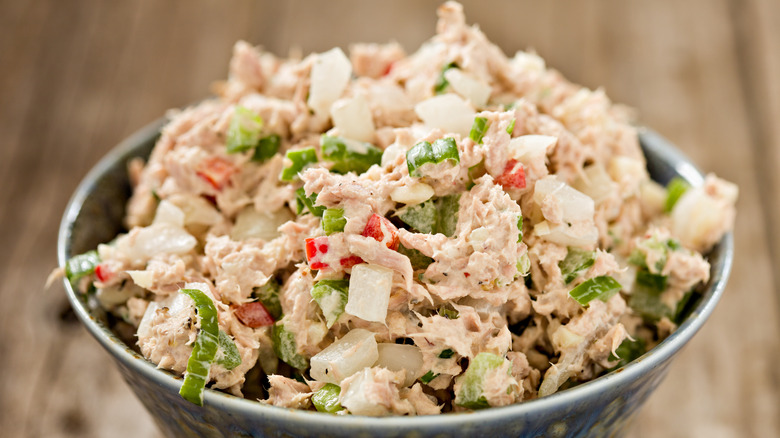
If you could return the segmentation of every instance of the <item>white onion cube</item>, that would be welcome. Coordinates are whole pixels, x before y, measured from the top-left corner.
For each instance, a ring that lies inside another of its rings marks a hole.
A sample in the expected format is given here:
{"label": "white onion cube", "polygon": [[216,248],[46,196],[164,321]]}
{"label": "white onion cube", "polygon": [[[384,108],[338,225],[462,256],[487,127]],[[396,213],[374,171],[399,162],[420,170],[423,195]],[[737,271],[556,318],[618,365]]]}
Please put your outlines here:
{"label": "white onion cube", "polygon": [[350,79],[352,71],[352,67],[349,60],[340,48],[335,48],[317,55],[313,64],[311,72],[311,83],[309,92],[308,105],[319,116],[327,117],[331,106],[341,95],[345,89]]}
{"label": "white onion cube", "polygon": [[346,312],[364,320],[384,323],[386,318],[393,278],[393,271],[382,266],[367,264],[359,264],[353,267],[349,283],[348,301],[345,307]]}
{"label": "white onion cube", "polygon": [[359,95],[349,99],[340,99],[333,104],[330,111],[333,122],[339,133],[343,137],[365,142],[373,142],[375,133],[375,127],[372,116],[371,110],[367,101],[363,96]]}
{"label": "white onion cube", "polygon": [[445,79],[447,80],[454,91],[471,102],[475,107],[480,108],[486,105],[492,91],[490,85],[480,80],[476,79],[465,73],[460,69],[456,68],[452,68],[447,70],[444,74]]}
{"label": "white onion cube", "polygon": [[433,97],[418,103],[415,107],[415,111],[425,125],[433,128],[437,128],[449,133],[457,133],[464,137],[468,135],[474,120],[475,112],[471,106],[459,96],[450,93]]}
{"label": "white onion cube", "polygon": [[253,238],[259,238],[268,241],[272,240],[280,235],[278,228],[288,221],[295,219],[294,215],[287,209],[283,208],[276,212],[264,212],[258,211],[255,207],[250,206],[240,212],[236,218],[236,222],[230,233],[231,239],[237,241]]}
{"label": "white onion cube", "polygon": [[415,345],[398,344],[390,343],[380,343],[378,346],[378,359],[375,366],[386,368],[391,371],[399,371],[403,370],[406,372],[403,384],[406,387],[411,385],[422,375],[423,357],[420,348]]}
{"label": "white onion cube", "polygon": [[353,329],[342,338],[338,340],[311,358],[310,363],[311,368],[310,373],[313,378],[320,381],[338,384],[344,379],[365,368],[373,365],[378,357],[378,351],[374,333],[364,329]]}

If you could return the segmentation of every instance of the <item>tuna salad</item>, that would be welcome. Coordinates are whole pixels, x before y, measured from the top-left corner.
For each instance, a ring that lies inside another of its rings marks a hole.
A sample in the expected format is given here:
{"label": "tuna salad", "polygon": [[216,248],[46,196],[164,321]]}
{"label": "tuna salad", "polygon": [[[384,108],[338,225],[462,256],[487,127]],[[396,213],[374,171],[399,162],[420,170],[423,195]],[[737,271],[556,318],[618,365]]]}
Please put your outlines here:
{"label": "tuna salad", "polygon": [[125,234],[69,261],[62,271],[91,304],[106,311],[115,327],[150,362],[183,378],[181,396],[200,405],[206,387],[282,407],[354,415],[424,415],[508,405],[542,397],[595,378],[630,362],[667,337],[684,320],[711,271],[705,254],[733,227],[737,186],[711,175],[695,188],[680,178],[661,184],[650,179],[630,110],[612,103],[601,90],[592,91],[567,81],[533,52],[520,52],[509,58],[476,27],[467,25],[460,5],[451,1],[439,7],[436,35],[410,56],[397,44],[357,44],[303,57],[281,58],[240,41],[235,45],[227,80],[217,84],[218,96],[172,114],[148,160],[129,163],[133,193],[126,209]]}

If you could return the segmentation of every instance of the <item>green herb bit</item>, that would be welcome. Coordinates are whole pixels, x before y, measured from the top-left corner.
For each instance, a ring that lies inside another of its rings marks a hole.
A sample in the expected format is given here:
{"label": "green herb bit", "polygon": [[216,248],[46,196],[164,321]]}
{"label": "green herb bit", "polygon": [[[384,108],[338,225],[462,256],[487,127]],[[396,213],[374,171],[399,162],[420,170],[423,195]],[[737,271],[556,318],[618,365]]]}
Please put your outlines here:
{"label": "green herb bit", "polygon": [[219,344],[218,340],[219,332],[216,307],[211,299],[203,292],[197,289],[181,289],[180,292],[190,297],[194,302],[198,317],[200,321],[200,329],[196,337],[190,357],[188,361],[183,383],[179,392],[183,398],[197,405],[202,406],[205,386],[207,382],[211,364],[214,360],[218,350]]}
{"label": "green herb bit", "polygon": [[263,125],[262,119],[254,112],[242,106],[237,106],[234,111],[227,133],[226,145],[228,153],[235,153],[247,151],[257,146],[260,140],[260,136]]}
{"label": "green herb bit", "polygon": [[516,267],[520,276],[526,277],[530,272],[530,267],[531,263],[530,258],[526,252],[521,257],[517,262]]}
{"label": "green herb bit", "polygon": [[326,319],[326,324],[328,328],[332,327],[344,311],[348,298],[349,280],[320,280],[312,286],[311,295],[321,309]]}
{"label": "green herb bit", "polygon": [[366,171],[374,164],[380,165],[383,151],[369,143],[363,142],[331,136],[323,135],[321,138],[321,146],[322,154],[324,159],[333,163],[331,171],[342,174],[353,172],[360,174]]}
{"label": "green herb bit", "polygon": [[448,307],[440,307],[437,311],[438,315],[442,316],[448,319],[458,319],[460,313],[456,310],[447,308]]}
{"label": "green herb bit", "polygon": [[618,362],[610,371],[624,366],[643,355],[646,351],[645,343],[642,339],[638,339],[634,342],[627,338],[620,345],[616,350],[618,357],[617,357],[610,353],[609,360]]}
{"label": "green herb bit", "polygon": [[488,129],[489,125],[487,118],[477,116],[474,120],[469,134],[469,138],[478,144],[482,144],[483,138]]}
{"label": "green herb bit", "polygon": [[409,259],[413,269],[415,270],[426,269],[434,260],[416,249],[411,248],[407,248],[401,243],[397,251],[403,255],[407,256]]}
{"label": "green herb bit", "polygon": [[666,290],[667,286],[667,276],[658,274],[653,274],[648,271],[644,269],[639,269],[636,274],[636,283],[640,285],[648,288],[657,293],[660,293]]}
{"label": "green herb bit", "polygon": [[296,190],[296,211],[298,215],[304,213],[304,208],[308,210],[312,214],[317,217],[322,217],[326,209],[326,206],[316,206],[317,194],[313,192],[311,196],[306,196],[304,188],[302,187]]}
{"label": "green herb bit", "polygon": [[279,320],[282,314],[282,310],[279,298],[279,294],[280,286],[278,282],[275,278],[270,278],[267,283],[259,287],[253,289],[253,296],[257,298],[263,305],[269,313],[275,320]]}
{"label": "green herb bit", "polygon": [[252,157],[252,161],[259,162],[261,163],[266,161],[271,158],[280,150],[281,138],[278,134],[270,134],[258,140],[259,141]]}
{"label": "green herb bit", "polygon": [[423,384],[427,384],[431,382],[434,379],[440,375],[435,373],[431,370],[424,375],[420,378],[420,380]]}
{"label": "green herb bit", "polygon": [[517,223],[518,231],[518,238],[517,243],[518,243],[522,242],[523,234],[523,216],[519,215]]}
{"label": "green herb bit", "polygon": [[218,364],[223,366],[226,370],[231,370],[239,366],[242,362],[239,352],[233,340],[224,331],[220,330],[218,337],[219,351],[222,353],[216,361]]}
{"label": "green herb bit", "polygon": [[302,149],[291,151],[287,151],[286,158],[291,161],[291,164],[283,169],[279,177],[281,181],[290,182],[299,179],[298,174],[307,167],[317,162],[316,150],[312,147]]}
{"label": "green herb bit", "polygon": [[611,276],[599,276],[585,281],[570,291],[569,295],[579,303],[584,306],[594,299],[598,298],[602,301],[606,301],[614,295],[621,289],[621,285]]}
{"label": "green herb bit", "polygon": [[512,119],[512,120],[506,129],[506,132],[511,136],[513,133],[515,127],[516,121],[516,119]]}
{"label": "green herb bit", "polygon": [[311,399],[317,411],[327,413],[334,414],[343,409],[339,401],[339,397],[341,389],[337,384],[327,383],[320,389],[313,394]]}
{"label": "green herb bit", "polygon": [[483,353],[478,354],[471,362],[465,372],[457,378],[461,383],[460,390],[456,395],[454,402],[456,405],[472,409],[480,409],[490,407],[483,393],[483,385],[488,373],[499,368],[503,364],[505,359],[501,356],[491,353]]}
{"label": "green herb bit", "polygon": [[75,288],[75,285],[78,280],[86,276],[93,274],[97,266],[101,261],[99,254],[94,249],[85,253],[71,257],[65,264],[65,273],[66,277]]}
{"label": "green herb bit", "polygon": [[277,322],[273,327],[272,335],[273,343],[273,349],[278,358],[289,365],[297,369],[304,370],[309,367],[309,361],[303,356],[298,353],[294,333],[285,329],[283,324]]}
{"label": "green herb bit", "polygon": [[438,356],[439,358],[444,359],[448,359],[454,356],[455,352],[451,349],[448,348],[440,352],[440,354]]}
{"label": "green herb bit", "polygon": [[324,212],[322,216],[321,226],[326,235],[329,235],[336,232],[343,232],[347,221],[344,215],[344,210],[339,208],[327,208]]}
{"label": "green herb bit", "polygon": [[689,183],[683,179],[679,177],[674,177],[668,184],[666,188],[667,192],[667,196],[664,207],[664,211],[667,213],[671,212],[675,205],[683,194],[691,187]]}
{"label": "green herb bit", "polygon": [[570,283],[582,273],[591,267],[595,261],[595,252],[583,250],[575,247],[569,247],[566,257],[561,261],[558,264],[566,284]]}
{"label": "green herb bit", "polygon": [[442,67],[440,74],[434,86],[434,93],[438,95],[443,93],[449,85],[449,83],[445,76],[446,71],[452,68],[459,68],[456,62],[450,62]]}

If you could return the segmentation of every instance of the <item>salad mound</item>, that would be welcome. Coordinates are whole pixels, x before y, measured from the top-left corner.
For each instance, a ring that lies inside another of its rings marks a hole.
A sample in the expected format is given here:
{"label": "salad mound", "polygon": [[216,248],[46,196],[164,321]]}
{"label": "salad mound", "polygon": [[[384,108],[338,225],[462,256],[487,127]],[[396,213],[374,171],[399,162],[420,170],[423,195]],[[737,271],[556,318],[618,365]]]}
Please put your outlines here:
{"label": "salad mound", "polygon": [[181,396],[202,405],[205,386],[273,405],[338,414],[370,415],[426,415],[507,405],[541,397],[598,377],[635,359],[669,335],[685,317],[711,270],[705,255],[733,225],[737,187],[710,174],[699,188],[677,178],[664,187],[650,179],[629,110],[611,103],[604,93],[571,84],[533,52],[519,52],[509,59],[477,28],[466,25],[461,5],[449,1],[438,8],[437,34],[408,57],[397,44],[355,44],[347,55],[340,49],[285,60],[239,41],[235,46],[228,79],[218,85],[219,96],[173,114],[148,160],[129,164],[134,190],[124,217],[128,232],[68,261],[64,272],[73,285],[114,318],[117,331],[131,332],[141,354],[161,368],[184,377]]}

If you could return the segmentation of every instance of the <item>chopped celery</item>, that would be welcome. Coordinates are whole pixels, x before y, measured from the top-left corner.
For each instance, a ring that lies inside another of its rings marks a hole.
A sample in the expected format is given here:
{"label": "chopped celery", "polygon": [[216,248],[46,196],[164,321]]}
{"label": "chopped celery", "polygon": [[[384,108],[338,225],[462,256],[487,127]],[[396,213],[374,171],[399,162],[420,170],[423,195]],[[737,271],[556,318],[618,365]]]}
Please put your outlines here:
{"label": "chopped celery", "polygon": [[231,370],[240,365],[242,361],[238,350],[234,342],[224,331],[220,330],[218,337],[219,350],[223,354],[215,361],[227,370]]}
{"label": "chopped celery", "polygon": [[530,273],[530,267],[531,263],[530,258],[527,253],[524,253],[518,261],[516,265],[519,274],[524,277]]}
{"label": "chopped celery", "polygon": [[80,279],[85,276],[93,274],[97,266],[101,261],[97,251],[93,250],[82,254],[74,256],[67,260],[65,267],[65,273],[66,277],[73,286]]}
{"label": "chopped celery", "polygon": [[662,271],[667,261],[669,252],[681,249],[681,246],[677,240],[673,239],[667,239],[662,241],[656,236],[652,236],[639,242],[632,251],[628,259],[629,263],[633,264],[641,268],[649,268],[646,261],[648,252],[662,252],[661,256],[657,258],[655,265],[653,267],[656,272]]}
{"label": "chopped celery", "polygon": [[304,208],[308,210],[312,214],[318,217],[322,217],[327,207],[321,206],[316,206],[317,194],[313,192],[311,196],[306,196],[305,192],[303,187],[296,189],[296,204],[297,206],[296,211],[298,215],[304,213]]}
{"label": "chopped celery", "polygon": [[518,238],[517,242],[519,243],[522,242],[523,234],[523,216],[519,215],[517,223],[518,231]]}
{"label": "chopped celery", "polygon": [[374,164],[380,164],[383,151],[369,143],[363,142],[331,136],[323,135],[321,138],[321,146],[322,154],[324,159],[333,163],[331,171],[342,174],[350,172],[354,172],[360,174],[366,171]]}
{"label": "chopped celery", "polygon": [[476,143],[481,144],[484,136],[489,126],[487,119],[483,117],[475,117],[474,121],[469,134],[469,138]]}
{"label": "chopped celery", "polygon": [[689,315],[695,302],[693,298],[695,293],[694,291],[689,291],[683,295],[683,296],[677,304],[671,318],[672,321],[677,324],[682,324],[683,320]]}
{"label": "chopped celery", "polygon": [[447,308],[448,307],[440,307],[437,311],[438,314],[448,319],[458,319],[460,313],[456,310]]}
{"label": "chopped celery", "polygon": [[280,319],[282,312],[279,296],[280,285],[275,278],[270,278],[267,283],[259,287],[253,289],[253,296],[257,298],[264,306],[270,315],[276,320]]}
{"label": "chopped celery", "polygon": [[449,348],[444,350],[439,353],[438,358],[447,359],[448,359],[454,356],[455,352],[451,349],[450,350]]}
{"label": "chopped celery", "polygon": [[400,244],[397,251],[402,254],[408,257],[412,266],[413,270],[426,269],[435,260],[425,255],[418,250],[411,248],[406,248],[404,245]]}
{"label": "chopped celery", "polygon": [[283,169],[279,177],[281,181],[290,182],[299,178],[298,174],[308,166],[317,162],[318,161],[315,150],[312,146],[308,148],[286,152],[286,158],[292,163]]}
{"label": "chopped celery", "polygon": [[419,232],[429,234],[442,233],[451,238],[455,233],[457,224],[458,216],[460,193],[439,198],[429,200],[419,204],[401,209],[398,213],[398,217],[405,223]]}
{"label": "chopped celery", "polygon": [[434,86],[434,94],[442,94],[446,89],[450,85],[445,76],[446,71],[452,68],[459,68],[455,62],[450,62],[442,67],[440,74]]}
{"label": "chopped celery", "polygon": [[460,194],[454,194],[439,198],[435,201],[438,213],[437,227],[436,231],[445,235],[448,237],[453,237],[455,233],[458,220]]}
{"label": "chopped celery", "polygon": [[427,384],[429,383],[439,375],[440,374],[436,374],[431,370],[421,377],[420,380],[422,383]]}
{"label": "chopped celery", "polygon": [[667,197],[665,201],[664,210],[667,213],[671,212],[674,206],[683,194],[691,187],[689,183],[683,179],[679,177],[674,177],[668,184],[666,188],[667,192]]}
{"label": "chopped celery", "polygon": [[493,370],[497,369],[504,363],[505,359],[501,356],[491,353],[487,353],[483,352],[478,354],[471,362],[465,372],[457,378],[461,385],[454,401],[456,405],[472,409],[489,408],[489,404],[483,394],[483,385],[488,373]]}
{"label": "chopped celery", "polygon": [[508,126],[506,130],[507,133],[511,136],[513,133],[516,122],[516,119],[513,119]]}
{"label": "chopped celery", "polygon": [[313,394],[311,400],[317,411],[321,412],[334,414],[343,409],[339,401],[339,397],[341,389],[338,385],[331,383],[327,383],[320,389]]}
{"label": "chopped celery", "polygon": [[228,153],[235,153],[247,151],[257,146],[260,140],[260,136],[263,125],[262,119],[254,112],[242,106],[236,106],[227,132],[226,145]]}
{"label": "chopped celery", "polygon": [[321,226],[326,235],[329,235],[336,232],[343,232],[347,221],[344,215],[344,210],[339,208],[327,208],[324,212],[322,216]]}
{"label": "chopped celery", "polygon": [[613,278],[609,276],[599,276],[585,281],[570,291],[569,295],[579,303],[584,306],[594,299],[598,298],[603,301],[606,301],[614,295],[621,289],[621,285]]}
{"label": "chopped celery", "polygon": [[320,280],[312,286],[311,295],[321,309],[326,319],[327,327],[331,328],[343,312],[348,299],[349,280]]}
{"label": "chopped celery", "polygon": [[653,274],[648,271],[644,269],[639,269],[636,274],[636,282],[641,285],[650,289],[657,293],[660,293],[666,290],[667,284],[667,276],[658,274]]}
{"label": "chopped celery", "polygon": [[438,139],[432,144],[426,141],[419,142],[406,153],[407,166],[410,176],[417,177],[422,176],[419,169],[424,165],[430,163],[438,164],[444,161],[448,161],[453,165],[457,164],[460,160],[456,142],[452,137],[448,137]]}
{"label": "chopped celery", "polygon": [[272,335],[273,343],[273,349],[278,358],[292,367],[302,370],[306,369],[309,365],[307,359],[298,353],[294,333],[285,329],[283,324],[277,322],[273,327]]}
{"label": "chopped celery", "polygon": [[566,257],[561,261],[558,264],[566,284],[570,283],[582,273],[591,267],[595,261],[595,252],[583,250],[575,247],[569,247]]}
{"label": "chopped celery", "polygon": [[198,333],[190,356],[188,360],[183,382],[179,392],[183,398],[202,407],[205,387],[208,379],[210,367],[217,353],[219,344],[218,340],[219,332],[216,307],[211,299],[203,292],[197,289],[181,289],[180,292],[190,297],[194,302],[200,324],[200,329]]}
{"label": "chopped celery", "polygon": [[610,370],[613,370],[624,366],[636,359],[646,352],[645,342],[641,339],[633,341],[627,338],[620,345],[616,350],[617,357],[610,353],[609,360],[612,361],[618,360],[618,363]]}
{"label": "chopped celery", "polygon": [[671,309],[661,301],[661,290],[652,287],[648,287],[644,284],[636,281],[633,289],[628,301],[628,305],[636,312],[641,315],[646,319],[653,321],[658,321],[664,316],[669,317],[671,313]]}
{"label": "chopped celery", "polygon": [[277,134],[269,134],[269,135],[262,137],[256,147],[251,161],[260,162],[264,162],[274,156],[279,150],[281,141],[281,137]]}

